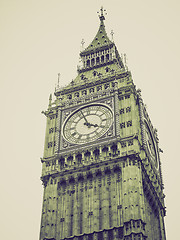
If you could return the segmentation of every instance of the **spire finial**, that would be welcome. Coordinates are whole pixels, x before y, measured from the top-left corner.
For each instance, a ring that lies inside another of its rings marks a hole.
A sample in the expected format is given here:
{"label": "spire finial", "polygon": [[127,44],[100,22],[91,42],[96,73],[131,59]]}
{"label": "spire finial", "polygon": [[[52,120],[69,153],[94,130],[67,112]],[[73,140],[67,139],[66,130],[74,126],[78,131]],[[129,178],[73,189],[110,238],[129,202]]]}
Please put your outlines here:
{"label": "spire finial", "polygon": [[58,73],[58,86],[57,87],[59,88],[60,77],[60,73]]}
{"label": "spire finial", "polygon": [[50,94],[49,99],[49,107],[51,107],[52,103],[52,94]]}
{"label": "spire finial", "polygon": [[105,9],[103,9],[103,5],[100,10],[100,12],[97,12],[100,20],[102,21],[106,19],[105,18],[104,15],[108,15],[107,14]]}
{"label": "spire finial", "polygon": [[127,61],[127,57],[125,53],[124,56],[124,61],[126,70],[128,70]]}
{"label": "spire finial", "polygon": [[110,32],[112,39],[113,42],[113,38],[114,32],[115,31],[111,30],[111,34]]}
{"label": "spire finial", "polygon": [[83,38],[81,42],[81,46],[82,52],[84,50],[84,46],[85,42]]}

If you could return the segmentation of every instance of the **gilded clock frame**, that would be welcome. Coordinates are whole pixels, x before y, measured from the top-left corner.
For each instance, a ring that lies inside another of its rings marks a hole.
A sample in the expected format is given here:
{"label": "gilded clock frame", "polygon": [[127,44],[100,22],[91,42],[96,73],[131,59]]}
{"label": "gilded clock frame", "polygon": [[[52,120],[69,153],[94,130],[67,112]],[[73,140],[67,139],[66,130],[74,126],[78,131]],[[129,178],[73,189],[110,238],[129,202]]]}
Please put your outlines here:
{"label": "gilded clock frame", "polygon": [[[115,121],[115,117],[114,110],[115,112],[114,105],[114,96],[110,96],[103,99],[97,99],[99,100],[89,102],[75,106],[66,108],[62,110],[61,120],[60,143],[60,150],[63,150],[76,147],[76,148],[80,148],[82,146],[93,145],[93,144],[103,140],[107,141],[116,135],[115,132],[116,132]],[[109,109],[112,113],[112,123],[109,129],[101,136],[97,139],[86,143],[77,144],[68,142],[65,138],[63,133],[63,129],[66,122],[69,117],[73,114],[80,109],[84,107],[92,106],[93,105],[103,105]]]}

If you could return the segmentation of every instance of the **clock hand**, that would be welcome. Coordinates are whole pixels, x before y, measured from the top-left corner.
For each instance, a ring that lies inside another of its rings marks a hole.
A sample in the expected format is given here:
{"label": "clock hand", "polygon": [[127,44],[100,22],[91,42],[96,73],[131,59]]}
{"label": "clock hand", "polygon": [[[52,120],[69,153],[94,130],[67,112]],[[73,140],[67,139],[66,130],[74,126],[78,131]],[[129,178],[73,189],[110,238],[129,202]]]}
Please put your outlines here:
{"label": "clock hand", "polygon": [[87,127],[90,128],[91,126],[89,122],[88,122],[82,111],[80,111],[82,115],[85,120],[84,126],[85,125],[89,126]]}
{"label": "clock hand", "polygon": [[90,122],[90,126],[98,127],[98,125],[96,124],[91,124]]}
{"label": "clock hand", "polygon": [[82,115],[85,120],[86,123],[89,124],[87,120],[82,111],[80,111]]}
{"label": "clock hand", "polygon": [[89,123],[90,126],[99,127],[103,128],[105,126],[100,126],[97,124],[93,124]]}

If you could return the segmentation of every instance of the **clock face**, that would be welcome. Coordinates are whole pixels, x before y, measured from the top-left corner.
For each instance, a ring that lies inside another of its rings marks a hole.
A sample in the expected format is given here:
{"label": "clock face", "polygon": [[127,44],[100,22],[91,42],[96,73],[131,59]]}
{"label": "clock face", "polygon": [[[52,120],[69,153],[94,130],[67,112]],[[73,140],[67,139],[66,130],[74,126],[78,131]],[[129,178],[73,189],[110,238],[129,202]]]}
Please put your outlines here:
{"label": "clock face", "polygon": [[63,127],[63,135],[66,140],[71,143],[78,144],[89,143],[87,142],[93,141],[99,138],[105,134],[108,131],[112,124],[113,120],[113,116],[112,111],[108,106],[101,104],[91,104],[93,105],[88,105],[81,108],[72,113],[66,120]]}
{"label": "clock face", "polygon": [[147,149],[150,154],[151,157],[154,161],[157,168],[157,158],[156,149],[152,135],[150,130],[146,122],[145,123],[145,133],[146,143]]}

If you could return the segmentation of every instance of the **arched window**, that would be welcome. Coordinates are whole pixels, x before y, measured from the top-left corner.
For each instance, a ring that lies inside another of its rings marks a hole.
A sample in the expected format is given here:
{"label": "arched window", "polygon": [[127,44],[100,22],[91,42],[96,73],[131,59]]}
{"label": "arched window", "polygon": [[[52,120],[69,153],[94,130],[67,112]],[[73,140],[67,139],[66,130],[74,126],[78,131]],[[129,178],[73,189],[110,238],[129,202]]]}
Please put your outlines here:
{"label": "arched window", "polygon": [[102,90],[102,86],[97,86],[97,91],[101,91]]}
{"label": "arched window", "polygon": [[88,151],[86,151],[84,155],[87,160],[90,159],[91,153]]}
{"label": "arched window", "polygon": [[59,160],[59,164],[62,169],[64,166],[65,160],[62,156]]}
{"label": "arched window", "polygon": [[109,61],[109,54],[106,54],[106,61]]}
{"label": "arched window", "polygon": [[100,60],[98,56],[96,59],[96,64],[99,64]]}
{"label": "arched window", "polygon": [[108,147],[106,146],[104,146],[102,150],[102,152],[104,152],[107,157],[108,150]]}
{"label": "arched window", "polygon": [[94,88],[90,88],[89,92],[92,93],[94,92]]}
{"label": "arched window", "polygon": [[82,154],[78,153],[76,156],[76,157],[78,164],[80,164],[82,159]]}
{"label": "arched window", "polygon": [[104,56],[101,56],[101,63],[104,63]]}
{"label": "arched window", "polygon": [[72,99],[72,95],[70,93],[68,96],[68,99]]}
{"label": "arched window", "polygon": [[90,67],[90,60],[87,60],[87,67]]}
{"label": "arched window", "polygon": [[93,75],[96,76],[97,74],[96,70],[95,72],[94,70]]}
{"label": "arched window", "polygon": [[71,154],[67,159],[67,161],[72,163],[73,159],[73,156]]}
{"label": "arched window", "polygon": [[91,60],[91,66],[94,66],[95,64],[95,59],[93,57]]}
{"label": "arched window", "polygon": [[59,182],[58,183],[58,189],[63,188],[61,189],[65,190],[66,184],[66,183],[65,179],[63,179]]}
{"label": "arched window", "polygon": [[93,152],[94,156],[95,154],[95,159],[99,158],[100,151],[98,150],[100,149],[95,149]]}
{"label": "arched window", "polygon": [[83,90],[82,93],[82,95],[87,95],[87,90]]}
{"label": "arched window", "polygon": [[84,179],[83,175],[81,173],[78,177],[78,181],[82,182]]}
{"label": "arched window", "polygon": [[83,73],[80,77],[81,77],[81,80],[83,80],[85,76]]}
{"label": "arched window", "polygon": [[107,71],[105,72],[109,72],[109,68],[107,66],[105,70]]}
{"label": "arched window", "polygon": [[108,83],[104,85],[105,90],[106,89],[110,87],[110,84]]}
{"label": "arched window", "polygon": [[111,147],[111,148],[113,152],[113,154],[116,154],[117,149],[117,145],[115,144],[114,143]]}
{"label": "arched window", "polygon": [[75,97],[79,97],[79,93],[77,91],[74,95]]}

